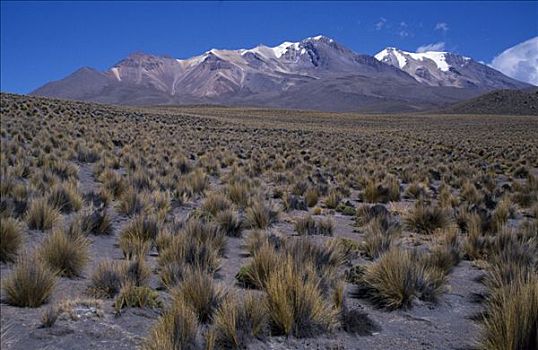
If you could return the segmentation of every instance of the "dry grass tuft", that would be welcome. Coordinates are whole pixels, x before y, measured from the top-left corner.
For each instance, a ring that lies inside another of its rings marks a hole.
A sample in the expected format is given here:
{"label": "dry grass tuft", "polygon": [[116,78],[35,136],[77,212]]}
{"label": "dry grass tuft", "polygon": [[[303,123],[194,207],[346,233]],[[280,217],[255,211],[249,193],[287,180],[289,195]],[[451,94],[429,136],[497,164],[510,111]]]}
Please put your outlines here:
{"label": "dry grass tuft", "polygon": [[536,349],[538,345],[538,280],[534,274],[531,278],[515,280],[513,283],[503,286],[500,290],[495,290],[493,296],[488,299],[486,306],[487,311],[484,321],[484,330],[480,342],[480,348],[485,350],[524,349]]}
{"label": "dry grass tuft", "polygon": [[237,296],[230,296],[224,301],[215,314],[213,325],[213,329],[215,333],[215,342],[219,347],[229,349],[235,349],[246,348],[249,342],[255,338],[262,339],[268,334],[269,328],[269,322],[264,298],[255,296],[250,293],[243,297],[239,300]]}
{"label": "dry grass tuft", "polygon": [[30,229],[49,230],[57,223],[60,218],[60,212],[53,206],[49,204],[46,198],[38,198],[31,202],[26,215],[27,224]]}
{"label": "dry grass tuft", "polygon": [[326,300],[319,288],[317,280],[308,270],[301,270],[289,257],[272,273],[266,283],[267,301],[267,307],[273,332],[275,334],[293,335],[297,337],[309,337],[333,330],[338,324],[338,317],[336,309]]}
{"label": "dry grass tuft", "polygon": [[5,299],[8,304],[21,307],[38,307],[47,302],[52,293],[55,286],[57,278],[54,272],[51,270],[39,260],[36,254],[27,252],[19,255],[13,271],[2,281],[2,287],[5,295]]}
{"label": "dry grass tuft", "polygon": [[211,321],[215,312],[225,299],[225,292],[223,288],[215,283],[210,275],[200,270],[188,269],[185,274],[182,282],[172,294],[175,301],[180,300],[191,307],[197,315],[199,321],[203,323],[207,323]]}
{"label": "dry grass tuft", "polygon": [[404,219],[406,224],[410,230],[415,230],[420,233],[427,234],[431,234],[434,230],[446,228],[450,223],[450,217],[445,210],[437,206],[433,207],[427,206],[422,203],[418,202],[414,209],[410,211]]}
{"label": "dry grass tuft", "polygon": [[197,341],[198,325],[198,319],[196,314],[192,308],[184,302],[176,301],[161,317],[151,329],[147,338],[142,347],[143,350],[194,349],[200,348]]}
{"label": "dry grass tuft", "polygon": [[19,250],[23,242],[22,229],[21,225],[16,219],[12,218],[2,218],[0,224],[0,261],[5,263],[10,262],[14,262],[17,256]]}
{"label": "dry grass tuft", "polygon": [[86,237],[79,235],[71,236],[61,230],[54,230],[51,234],[47,236],[41,245],[38,251],[40,259],[52,269],[56,271],[61,275],[69,278],[80,276],[89,259],[89,242]]}
{"label": "dry grass tuft", "polygon": [[278,219],[278,212],[265,203],[261,200],[256,200],[247,208],[245,213],[247,226],[251,228],[265,229],[274,224]]}

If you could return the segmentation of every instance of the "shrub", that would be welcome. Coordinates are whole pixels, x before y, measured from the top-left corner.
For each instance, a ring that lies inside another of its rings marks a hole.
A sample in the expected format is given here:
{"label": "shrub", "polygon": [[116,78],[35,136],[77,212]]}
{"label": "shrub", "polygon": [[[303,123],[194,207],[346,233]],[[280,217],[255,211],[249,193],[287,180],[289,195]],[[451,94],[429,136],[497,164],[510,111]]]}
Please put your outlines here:
{"label": "shrub", "polygon": [[23,242],[22,229],[21,225],[16,219],[10,218],[3,218],[0,223],[0,261],[5,263],[8,262],[14,262],[17,256],[17,254]]}
{"label": "shrub", "polygon": [[450,223],[450,218],[445,210],[437,206],[433,207],[426,206],[422,203],[418,203],[413,210],[412,209],[404,219],[409,229],[425,234],[431,234],[436,229],[446,228]]}
{"label": "shrub", "polygon": [[190,306],[180,301],[175,301],[169,310],[165,311],[163,315],[150,330],[148,337],[142,346],[142,349],[147,350],[180,349],[197,349],[198,345],[196,340],[198,328],[198,320],[196,314]]}
{"label": "shrub", "polygon": [[55,230],[45,238],[38,251],[39,257],[52,269],[58,271],[61,276],[72,277],[80,276],[89,258],[89,242],[83,235],[70,236],[61,230]]}
{"label": "shrub", "polygon": [[199,322],[206,323],[212,320],[213,315],[223,301],[225,296],[224,289],[215,283],[210,275],[200,270],[190,269],[185,274],[183,281],[173,293],[174,300],[180,300],[191,307],[197,315]]}
{"label": "shrub", "polygon": [[31,202],[27,212],[27,219],[28,227],[31,229],[47,230],[52,228],[56,224],[60,217],[60,212],[55,208],[49,204],[45,198],[38,198]]}
{"label": "shrub", "polygon": [[228,349],[246,348],[250,340],[254,338],[261,338],[268,334],[268,318],[264,300],[249,293],[240,300],[235,296],[226,298],[215,314],[214,321],[215,342],[220,347]]}
{"label": "shrub", "polygon": [[52,293],[56,283],[57,277],[50,269],[39,260],[36,254],[32,253],[25,253],[18,256],[13,272],[2,281],[2,285],[5,295],[5,299],[8,304],[21,307],[38,307],[47,302]]}
{"label": "shrub", "polygon": [[305,276],[305,270],[301,270],[290,259],[282,263],[269,277],[266,284],[267,300],[267,307],[272,328],[275,334],[293,335],[297,337],[307,337],[320,334],[334,329],[338,323],[338,318],[336,309],[326,301],[319,288],[315,278],[311,276]]}

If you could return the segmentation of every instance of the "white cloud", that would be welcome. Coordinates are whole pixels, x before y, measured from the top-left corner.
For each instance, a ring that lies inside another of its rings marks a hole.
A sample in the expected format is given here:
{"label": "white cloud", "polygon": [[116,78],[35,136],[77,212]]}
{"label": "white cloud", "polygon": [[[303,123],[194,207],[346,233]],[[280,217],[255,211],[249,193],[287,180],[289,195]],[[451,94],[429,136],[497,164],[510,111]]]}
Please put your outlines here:
{"label": "white cloud", "polygon": [[388,20],[384,18],[382,17],[381,17],[378,22],[377,22],[375,26],[378,31],[382,29],[385,25],[387,21]]}
{"label": "white cloud", "polygon": [[433,43],[425,45],[423,45],[417,48],[416,51],[419,53],[430,51],[440,51],[444,50],[445,46],[445,42],[436,42],[438,43]]}
{"label": "white cloud", "polygon": [[449,29],[448,24],[445,22],[439,22],[435,25],[434,30],[440,30],[446,33]]}
{"label": "white cloud", "polygon": [[494,58],[490,65],[492,67],[500,71],[506,75],[515,79],[530,83],[534,85],[538,85],[538,36],[514,46],[506,50]]}

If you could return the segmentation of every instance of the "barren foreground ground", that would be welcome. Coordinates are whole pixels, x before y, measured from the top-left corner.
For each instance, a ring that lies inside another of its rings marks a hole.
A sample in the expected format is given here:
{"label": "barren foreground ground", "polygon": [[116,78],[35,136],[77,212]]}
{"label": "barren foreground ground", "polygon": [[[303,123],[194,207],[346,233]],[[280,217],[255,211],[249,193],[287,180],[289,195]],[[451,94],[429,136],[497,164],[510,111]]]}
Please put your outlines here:
{"label": "barren foreground ground", "polygon": [[[2,94],[1,107],[2,349],[92,349],[175,348],[328,349],[522,349],[536,346],[536,312],[538,308],[537,262],[538,168],[538,118],[521,116],[363,115],[251,109],[209,108],[126,108]],[[511,314],[527,317],[525,322],[504,320]]]}

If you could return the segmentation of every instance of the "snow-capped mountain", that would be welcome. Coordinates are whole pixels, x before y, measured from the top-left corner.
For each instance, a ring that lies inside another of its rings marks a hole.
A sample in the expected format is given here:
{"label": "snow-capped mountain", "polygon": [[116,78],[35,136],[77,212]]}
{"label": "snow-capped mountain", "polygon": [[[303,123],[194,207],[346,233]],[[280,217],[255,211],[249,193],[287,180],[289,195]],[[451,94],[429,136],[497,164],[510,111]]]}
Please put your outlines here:
{"label": "snow-capped mountain", "polygon": [[443,104],[474,96],[494,88],[516,88],[528,86],[467,58],[447,53],[435,53],[413,54],[394,49],[385,49],[375,57],[356,53],[325,36],[315,36],[296,42],[286,42],[274,47],[262,45],[249,49],[229,50],[212,49],[198,56],[182,59],[138,53],[132,54],[112,66],[109,70],[102,72],[89,68],[83,68],[62,80],[49,83],[31,93],[37,95],[121,104],[179,104],[208,103],[347,111],[351,110],[386,111],[414,110]]}
{"label": "snow-capped mountain", "polygon": [[375,58],[382,62],[386,63],[399,68],[415,78],[418,82],[432,86],[450,86],[460,88],[474,88],[491,90],[494,89],[514,89],[521,88],[521,83],[512,79],[493,69],[483,64],[476,62],[472,58],[448,52],[430,51],[417,53],[404,51],[396,48],[388,47],[376,54]]}

